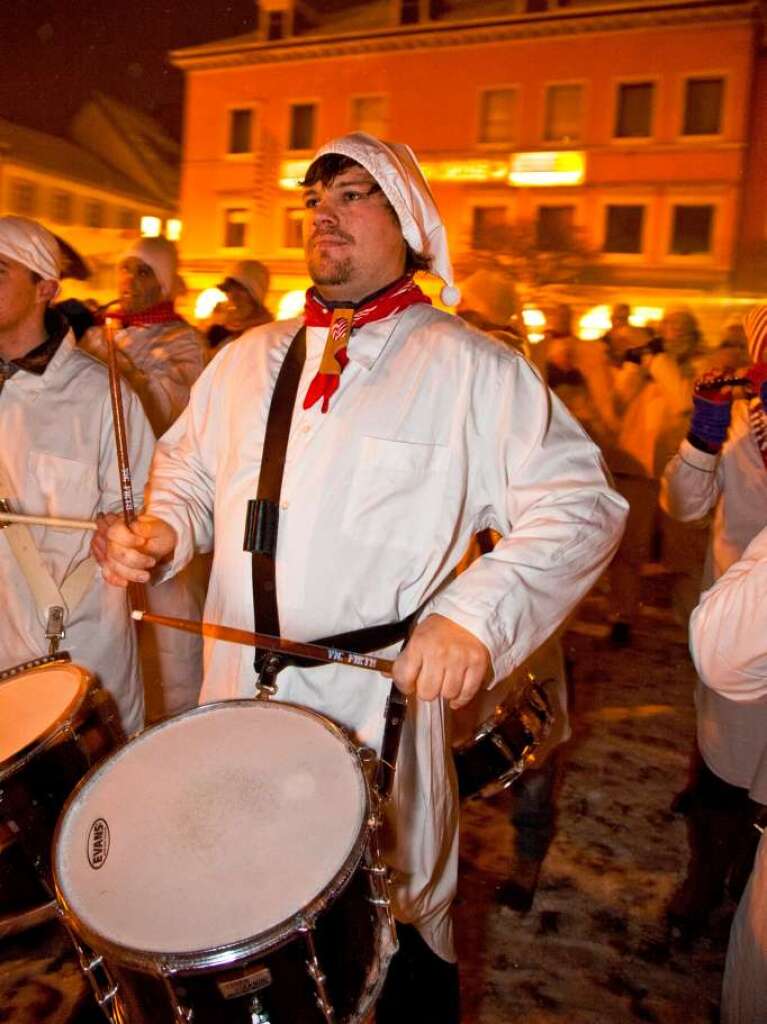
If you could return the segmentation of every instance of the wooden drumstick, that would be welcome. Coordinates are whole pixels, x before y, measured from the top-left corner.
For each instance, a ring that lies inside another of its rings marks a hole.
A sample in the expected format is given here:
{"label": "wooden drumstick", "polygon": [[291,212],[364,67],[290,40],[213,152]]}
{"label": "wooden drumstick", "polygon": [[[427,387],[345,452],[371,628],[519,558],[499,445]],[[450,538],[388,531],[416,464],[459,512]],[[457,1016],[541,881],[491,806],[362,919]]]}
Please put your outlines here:
{"label": "wooden drumstick", "polygon": [[315,643],[300,642],[211,623],[159,615],[136,609],[132,613],[133,619],[141,620],[194,634],[282,653],[330,664],[344,664],[380,673],[391,677],[393,661],[364,654],[360,654]]}
{"label": "wooden drumstick", "polygon": [[97,521],[83,519],[36,515],[21,513],[13,513],[0,510],[0,523],[4,522],[9,524],[18,523],[29,525],[36,525],[67,529],[76,529],[90,531],[97,531]]}
{"label": "wooden drumstick", "polygon": [[[107,316],[104,325],[104,331],[107,350],[107,361],[111,402],[124,522],[127,527],[136,519],[136,513],[133,492],[121,390],[121,381],[117,363],[117,356],[115,334],[116,330],[114,318]],[[128,588],[131,608],[142,609],[146,607],[144,591],[142,584],[130,582]]]}

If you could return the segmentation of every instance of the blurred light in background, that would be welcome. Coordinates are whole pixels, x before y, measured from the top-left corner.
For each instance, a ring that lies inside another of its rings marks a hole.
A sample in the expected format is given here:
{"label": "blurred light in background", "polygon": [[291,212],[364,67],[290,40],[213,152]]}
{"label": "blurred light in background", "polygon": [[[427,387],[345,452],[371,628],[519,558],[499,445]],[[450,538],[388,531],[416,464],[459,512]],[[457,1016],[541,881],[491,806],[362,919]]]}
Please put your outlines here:
{"label": "blurred light in background", "polygon": [[199,293],[195,303],[194,316],[199,320],[204,320],[211,316],[215,308],[219,303],[227,300],[226,294],[218,288],[213,287],[206,289]]}
{"label": "blurred light in background", "polygon": [[509,183],[516,186],[556,186],[581,184],[585,177],[585,153],[581,151],[543,151],[541,152],[521,152],[512,155],[508,177]]}
{"label": "blurred light in background", "polygon": [[525,325],[528,341],[532,344],[536,344],[543,340],[544,336],[543,330],[546,324],[546,318],[542,310],[536,307],[526,306],[522,312],[522,318]]}
{"label": "blurred light in background", "polygon": [[162,222],[160,218],[153,216],[141,216],[140,227],[142,237],[159,237],[162,229]]}
{"label": "blurred light in background", "polygon": [[649,324],[659,323],[663,318],[666,310],[662,307],[650,306],[638,306],[633,308],[629,318],[629,323],[634,326],[640,327],[644,327]]}
{"label": "blurred light in background", "polygon": [[310,164],[309,160],[288,160],[282,162],[280,166],[279,177],[279,187],[288,190],[295,190],[300,188],[300,182],[304,177]]}
{"label": "blurred light in background", "polygon": [[595,340],[601,337],[611,329],[611,307],[607,305],[600,305],[592,308],[582,315],[579,321],[578,336],[584,340]]}
{"label": "blurred light in background", "polygon": [[279,302],[276,317],[277,321],[291,319],[297,317],[303,312],[306,298],[306,294],[305,290],[293,290],[284,294]]}
{"label": "blurred light in background", "polygon": [[180,239],[182,230],[182,220],[175,218],[166,220],[166,237],[171,241],[177,241]]}

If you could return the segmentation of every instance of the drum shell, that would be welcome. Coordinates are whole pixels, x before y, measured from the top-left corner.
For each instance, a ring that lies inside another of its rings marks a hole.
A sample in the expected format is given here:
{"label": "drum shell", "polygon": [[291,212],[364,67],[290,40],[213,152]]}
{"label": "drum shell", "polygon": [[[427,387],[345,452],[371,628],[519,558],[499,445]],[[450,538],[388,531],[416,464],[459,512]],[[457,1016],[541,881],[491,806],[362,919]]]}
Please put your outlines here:
{"label": "drum shell", "polygon": [[[256,956],[239,960],[235,967],[165,974],[137,970],[106,957],[107,970],[119,989],[118,1000],[128,1024],[177,1024],[177,1007],[193,1010],[195,1024],[251,1024],[253,1017],[252,999],[255,994],[271,1024],[326,1024],[326,1019],[317,1004],[315,986],[306,968],[307,949],[302,935],[296,931],[290,939]],[[386,952],[387,930],[375,907],[365,900],[370,888],[364,867],[361,863],[342,893],[317,920],[314,939],[337,1024],[363,1024],[379,996],[393,948]],[[272,980],[266,987],[250,990],[265,969]],[[240,994],[227,998],[220,987],[241,988]],[[377,957],[380,965],[370,980],[370,968]]]}
{"label": "drum shell", "polygon": [[112,698],[85,669],[73,666],[82,676],[82,686],[74,707],[52,722],[43,736],[0,764],[0,819],[15,834],[17,842],[49,891],[53,892],[51,868],[51,842],[59,815],[69,795],[86,773],[125,740],[117,709]]}

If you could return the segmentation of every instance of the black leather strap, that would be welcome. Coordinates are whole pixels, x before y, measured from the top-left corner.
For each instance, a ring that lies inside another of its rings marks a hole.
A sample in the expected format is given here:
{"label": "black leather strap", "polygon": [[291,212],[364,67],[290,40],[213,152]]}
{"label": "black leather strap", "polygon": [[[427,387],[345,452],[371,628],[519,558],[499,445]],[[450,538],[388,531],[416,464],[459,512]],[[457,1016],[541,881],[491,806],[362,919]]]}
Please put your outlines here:
{"label": "black leather strap", "polygon": [[[279,506],[285,459],[293,410],[306,354],[306,330],[303,326],[292,340],[278,375],[271,401],[267,420],[257,494],[257,499],[248,503],[244,549],[252,552],[252,583],[255,624],[255,631],[275,636],[280,636],[279,614],[276,597],[275,558],[279,518]],[[261,679],[272,659],[271,653],[257,648],[255,653],[254,666]]]}

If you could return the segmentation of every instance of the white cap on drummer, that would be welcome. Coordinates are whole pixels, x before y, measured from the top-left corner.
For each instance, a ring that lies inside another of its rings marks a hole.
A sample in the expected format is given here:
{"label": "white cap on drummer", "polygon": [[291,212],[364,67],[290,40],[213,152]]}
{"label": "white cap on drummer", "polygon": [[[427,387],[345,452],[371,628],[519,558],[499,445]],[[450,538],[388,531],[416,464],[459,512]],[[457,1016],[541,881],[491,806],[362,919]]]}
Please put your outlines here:
{"label": "white cap on drummer", "polygon": [[442,280],[441,300],[445,305],[454,306],[460,301],[460,292],[455,286],[445,226],[428,185],[411,147],[400,143],[384,142],[364,132],[355,132],[325,143],[316,153],[314,159],[331,153],[349,157],[367,170],[379,185],[398,216],[404,238],[414,252],[429,258],[432,272]]}
{"label": "white cap on drummer", "polygon": [[60,280],[62,267],[62,256],[60,246],[52,233],[36,221],[24,217],[14,216],[2,216],[0,220],[0,254],[21,264],[44,280]]}

